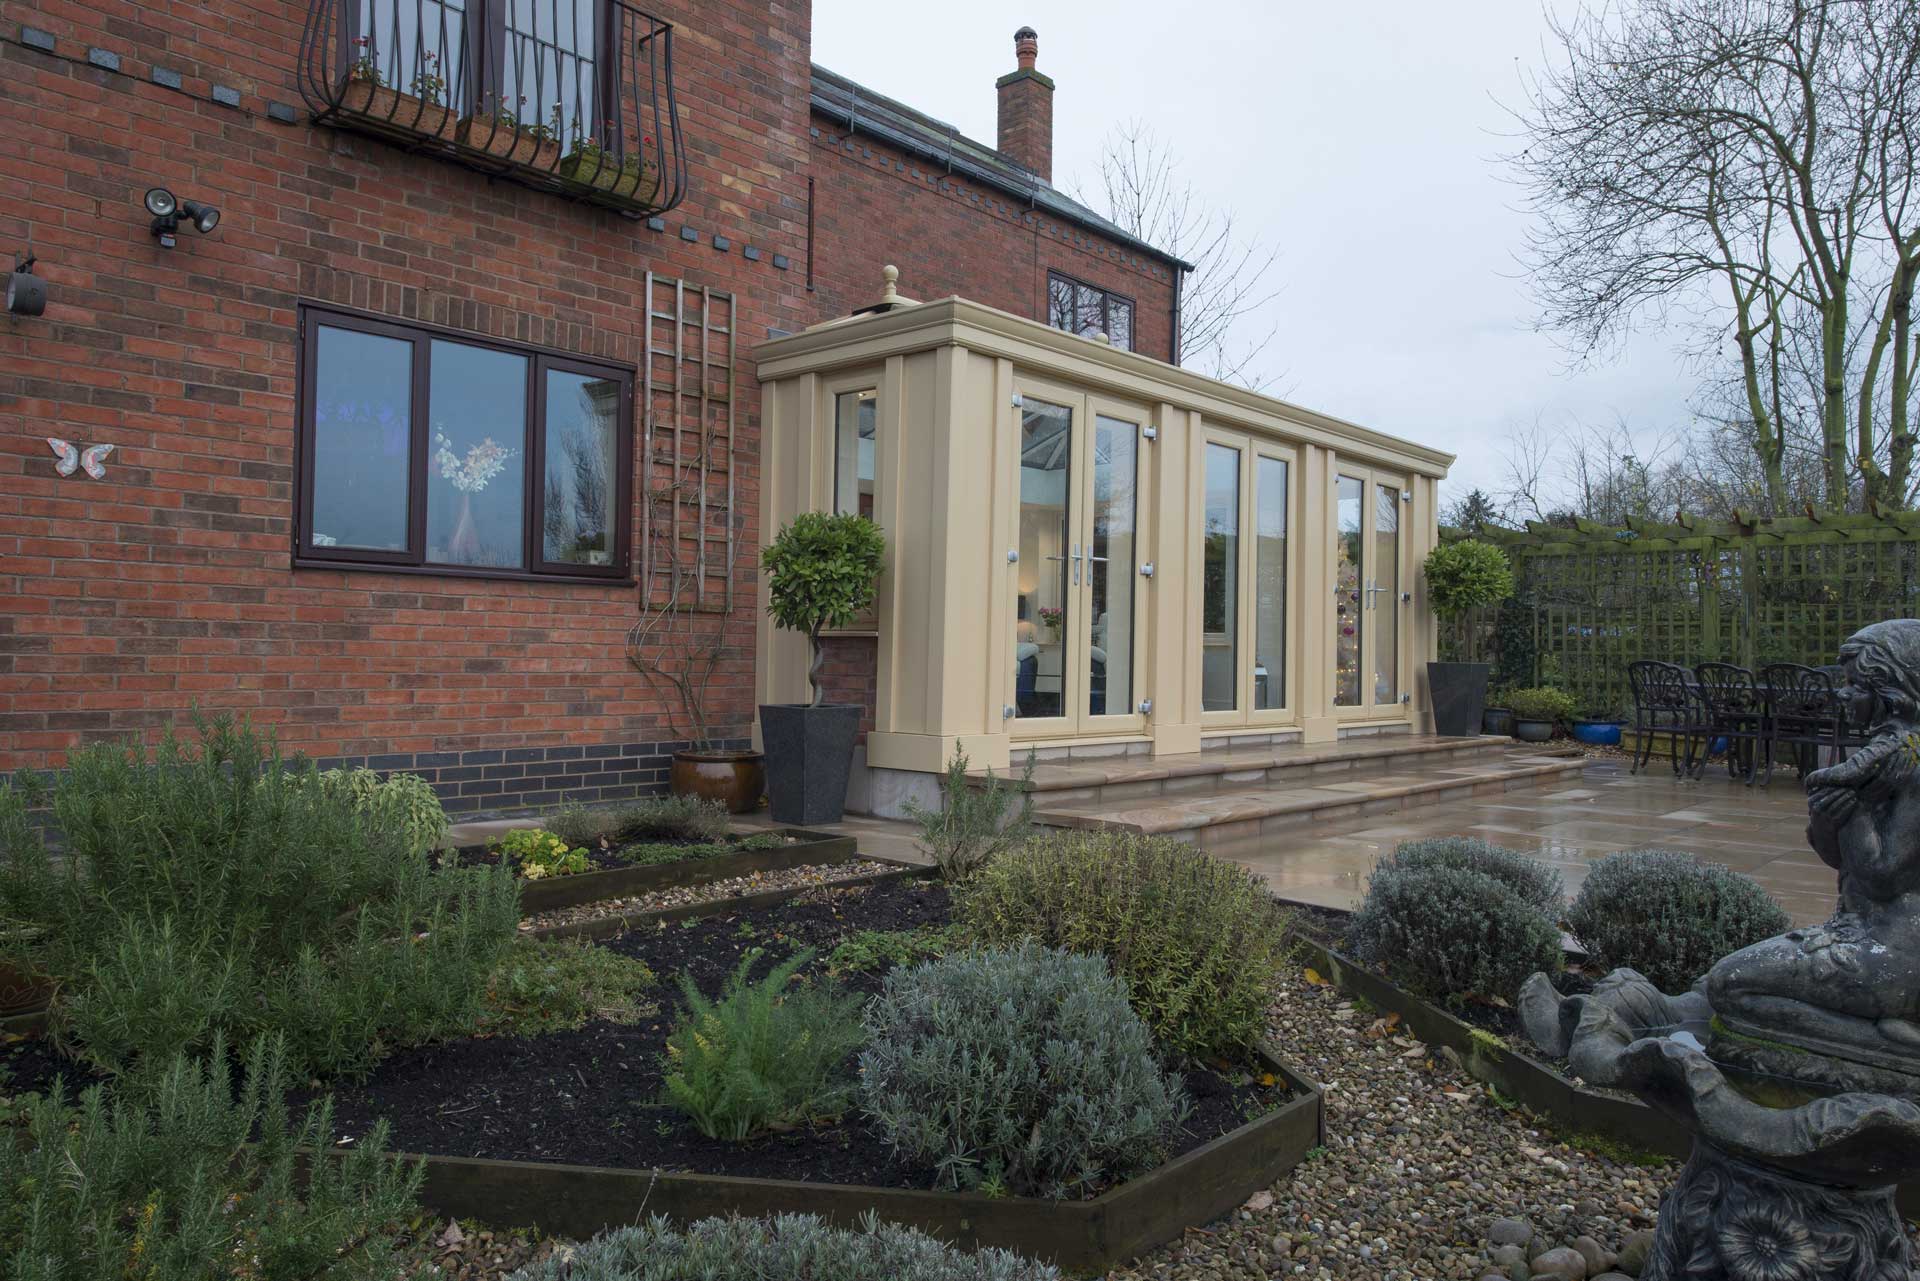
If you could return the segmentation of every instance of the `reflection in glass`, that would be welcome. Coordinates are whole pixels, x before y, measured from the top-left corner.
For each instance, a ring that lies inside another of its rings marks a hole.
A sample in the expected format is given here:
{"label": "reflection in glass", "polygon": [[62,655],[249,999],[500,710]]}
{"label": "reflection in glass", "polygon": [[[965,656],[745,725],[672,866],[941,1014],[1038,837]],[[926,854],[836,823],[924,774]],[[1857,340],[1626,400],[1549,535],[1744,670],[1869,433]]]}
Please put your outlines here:
{"label": "reflection in glass", "polygon": [[1202,711],[1232,711],[1237,705],[1237,659],[1240,516],[1239,506],[1240,450],[1209,442],[1205,447],[1203,552],[1202,673]]}
{"label": "reflection in glass", "polygon": [[1092,455],[1093,483],[1091,541],[1086,552],[1089,591],[1090,677],[1087,712],[1091,715],[1120,715],[1132,712],[1136,499],[1137,425],[1099,415],[1095,420]]}
{"label": "reflection in glass", "polygon": [[412,344],[407,341],[323,325],[318,330],[314,389],[313,508],[311,525],[313,546],[407,551],[411,422]]}
{"label": "reflection in glass", "polygon": [[437,339],[430,342],[429,405],[430,425],[426,560],[430,563],[524,569],[524,488],[526,357]]}
{"label": "reflection in glass", "polygon": [[[463,55],[466,47],[465,0],[359,0],[350,70],[360,80],[374,80],[368,73],[378,71],[377,83],[431,105],[464,108],[471,86],[464,82],[468,61]],[[410,104],[374,106],[379,115],[391,110],[396,124],[437,128],[438,119],[422,115],[423,107]],[[522,119],[534,120],[522,112]]]}
{"label": "reflection in glass", "polygon": [[1018,477],[1020,507],[1014,659],[1017,715],[1026,718],[1066,715],[1065,670],[1069,582],[1069,497],[1072,413],[1066,408],[1027,398],[1023,400]]}
{"label": "reflection in glass", "polygon": [[877,422],[877,393],[869,390],[837,394],[835,408],[835,513],[874,517],[875,449]]}
{"label": "reflection in glass", "polygon": [[617,437],[622,383],[551,368],[545,376],[543,559],[548,562],[607,567],[615,562],[616,536],[612,516],[618,497]]}
{"label": "reflection in glass", "polygon": [[500,66],[504,104],[524,125],[544,125],[568,146],[586,138],[600,143],[616,154],[629,140],[606,137],[613,122],[595,119],[596,17],[605,6],[600,0],[509,0],[505,7],[505,45]]}
{"label": "reflection in glass", "polygon": [[1339,706],[1361,705],[1362,592],[1365,482],[1360,478],[1342,475],[1336,481],[1336,527],[1334,577],[1335,615],[1334,619],[1335,703]]}
{"label": "reflection in glass", "polygon": [[1255,565],[1254,708],[1259,711],[1286,707],[1286,661],[1288,506],[1288,463],[1281,459],[1259,455],[1256,462],[1254,503],[1256,524]]}
{"label": "reflection in glass", "polygon": [[1398,555],[1399,495],[1397,487],[1376,483],[1374,532],[1375,556],[1372,568],[1375,588],[1373,618],[1374,632],[1375,704],[1394,704],[1399,700],[1397,630],[1399,616]]}

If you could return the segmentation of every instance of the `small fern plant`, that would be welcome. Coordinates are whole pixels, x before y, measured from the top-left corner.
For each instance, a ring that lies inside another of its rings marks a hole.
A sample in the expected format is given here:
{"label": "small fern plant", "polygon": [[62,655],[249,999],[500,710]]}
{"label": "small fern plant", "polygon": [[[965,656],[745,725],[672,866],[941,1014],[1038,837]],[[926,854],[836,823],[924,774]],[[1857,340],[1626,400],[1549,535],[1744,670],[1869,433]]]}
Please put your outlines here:
{"label": "small fern plant", "polygon": [[681,1111],[708,1138],[740,1141],[767,1130],[787,1128],[844,1112],[852,1101],[855,1083],[846,1069],[848,1058],[862,1045],[861,999],[830,981],[795,988],[796,975],[814,958],[813,949],[800,949],[755,982],[749,977],[763,950],[748,950],[716,1001],[703,996],[686,973],[680,979],[687,1010],[666,1041],[665,1102]]}
{"label": "small fern plant", "polygon": [[905,807],[908,818],[920,826],[920,847],[934,862],[944,880],[957,881],[969,878],[1001,853],[1025,843],[1032,831],[1032,786],[1037,756],[1030,749],[1018,783],[998,777],[988,768],[983,785],[974,787],[968,777],[968,757],[957,748],[941,780],[942,807],[934,811],[909,798]]}

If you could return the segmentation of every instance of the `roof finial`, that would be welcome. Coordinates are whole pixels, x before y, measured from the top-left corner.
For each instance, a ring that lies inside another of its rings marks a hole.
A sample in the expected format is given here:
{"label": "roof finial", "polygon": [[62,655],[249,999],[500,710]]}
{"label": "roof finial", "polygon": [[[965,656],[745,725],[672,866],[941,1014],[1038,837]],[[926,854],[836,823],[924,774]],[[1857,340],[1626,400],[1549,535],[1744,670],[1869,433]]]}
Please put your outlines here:
{"label": "roof finial", "polygon": [[896,288],[900,272],[896,266],[889,264],[883,267],[883,291],[880,300],[880,306],[893,306],[901,301]]}

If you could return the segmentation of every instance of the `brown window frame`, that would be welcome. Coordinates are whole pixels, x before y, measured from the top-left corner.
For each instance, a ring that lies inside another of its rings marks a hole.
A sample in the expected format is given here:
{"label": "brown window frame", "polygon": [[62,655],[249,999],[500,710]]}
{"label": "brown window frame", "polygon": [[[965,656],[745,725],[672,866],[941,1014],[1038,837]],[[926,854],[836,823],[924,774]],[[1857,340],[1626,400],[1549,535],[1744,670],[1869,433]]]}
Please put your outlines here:
{"label": "brown window frame", "polygon": [[1103,332],[1111,339],[1113,330],[1111,320],[1113,303],[1117,301],[1126,304],[1130,312],[1129,341],[1127,346],[1118,350],[1136,351],[1135,337],[1139,313],[1137,299],[1106,287],[1086,281],[1055,269],[1048,269],[1046,323],[1051,327],[1070,333],[1078,333],[1077,327],[1053,325],[1052,293],[1055,280],[1077,289],[1090,290],[1103,296],[1102,308]]}
{"label": "brown window frame", "polygon": [[[298,355],[296,373],[296,453],[293,563],[296,568],[318,568],[521,581],[631,586],[636,370],[629,366],[553,349],[492,338],[465,331],[304,301],[298,304]],[[431,429],[429,404],[431,344],[435,339],[527,357],[526,441],[522,501],[523,568],[451,565],[426,560],[428,459]],[[314,505],[318,340],[321,327],[336,327],[412,343],[407,540],[405,551],[313,546],[311,522]],[[609,517],[615,544],[612,563],[601,567],[549,561],[544,555],[546,427],[546,376],[550,369],[612,380],[620,383],[620,410],[616,423],[616,497]]]}

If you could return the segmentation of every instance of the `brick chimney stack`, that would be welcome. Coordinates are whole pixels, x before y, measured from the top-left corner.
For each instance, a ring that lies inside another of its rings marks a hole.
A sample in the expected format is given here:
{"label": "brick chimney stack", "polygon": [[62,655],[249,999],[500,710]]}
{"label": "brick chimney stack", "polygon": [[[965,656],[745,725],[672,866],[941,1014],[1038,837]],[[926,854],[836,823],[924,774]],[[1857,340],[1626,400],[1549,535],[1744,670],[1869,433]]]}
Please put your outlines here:
{"label": "brick chimney stack", "polygon": [[1034,69],[1037,56],[1037,34],[1032,27],[1021,27],[1015,34],[1017,69],[997,79],[998,101],[998,151],[1036,174],[1043,180],[1051,182],[1053,80]]}

